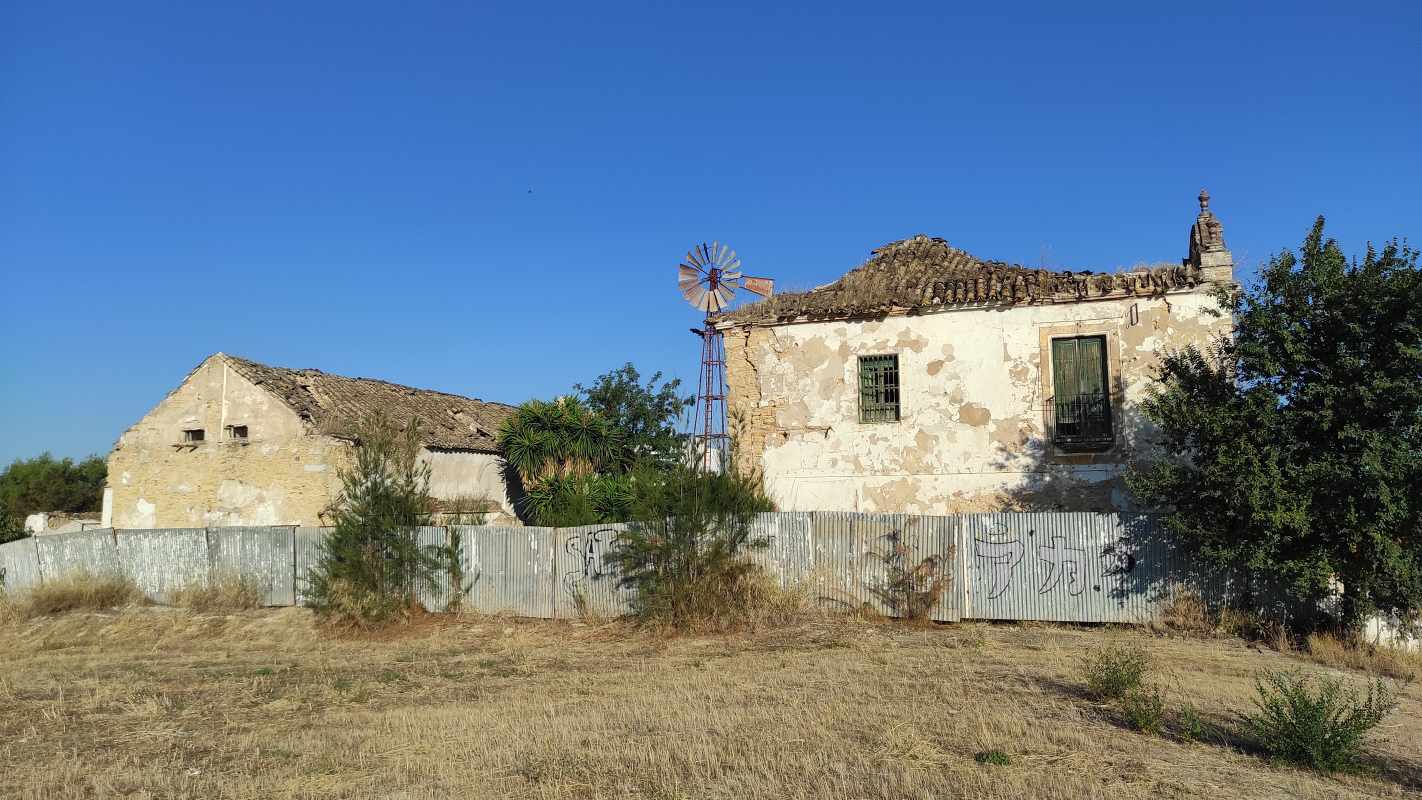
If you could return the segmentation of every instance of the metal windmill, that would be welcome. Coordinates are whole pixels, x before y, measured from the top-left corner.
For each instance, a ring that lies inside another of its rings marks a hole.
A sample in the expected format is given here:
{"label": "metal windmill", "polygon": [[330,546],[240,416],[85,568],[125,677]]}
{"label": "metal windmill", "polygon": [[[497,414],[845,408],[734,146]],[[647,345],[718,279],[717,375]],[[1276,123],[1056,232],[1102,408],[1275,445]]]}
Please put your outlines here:
{"label": "metal windmill", "polygon": [[[740,260],[733,249],[718,242],[702,243],[689,250],[679,268],[679,288],[684,298],[693,306],[705,312],[703,327],[689,329],[703,341],[695,411],[692,418],[691,433],[699,448],[702,468],[709,472],[723,464],[729,439],[726,429],[726,412],[725,359],[722,339],[712,322],[712,317],[730,306],[738,289],[769,298],[773,291],[772,279],[742,276]],[[718,454],[713,463],[713,450]]]}

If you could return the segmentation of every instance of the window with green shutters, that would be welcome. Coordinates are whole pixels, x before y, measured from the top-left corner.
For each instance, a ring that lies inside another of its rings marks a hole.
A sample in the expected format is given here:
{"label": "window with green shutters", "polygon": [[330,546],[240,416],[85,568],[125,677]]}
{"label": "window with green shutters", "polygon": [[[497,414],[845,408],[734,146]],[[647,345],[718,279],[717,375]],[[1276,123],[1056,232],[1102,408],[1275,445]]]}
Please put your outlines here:
{"label": "window with green shutters", "polygon": [[900,393],[898,355],[860,356],[859,363],[860,397],[860,423],[893,422],[900,420]]}
{"label": "window with green shutters", "polygon": [[1100,335],[1053,339],[1051,351],[1054,395],[1047,403],[1052,438],[1058,448],[1067,450],[1098,451],[1108,449],[1114,442],[1114,437],[1106,338]]}

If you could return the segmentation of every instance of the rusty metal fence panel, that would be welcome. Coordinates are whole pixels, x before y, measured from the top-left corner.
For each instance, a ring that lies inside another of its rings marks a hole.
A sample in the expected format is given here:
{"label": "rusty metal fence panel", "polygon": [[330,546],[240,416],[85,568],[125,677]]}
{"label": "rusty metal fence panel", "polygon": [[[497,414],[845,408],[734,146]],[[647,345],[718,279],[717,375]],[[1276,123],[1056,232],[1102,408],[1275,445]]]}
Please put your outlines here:
{"label": "rusty metal fence panel", "polygon": [[206,528],[186,529],[119,530],[115,532],[120,568],[133,579],[149,598],[160,603],[170,602],[172,593],[190,582],[207,576],[209,561]]}
{"label": "rusty metal fence panel", "polygon": [[293,557],[295,566],[294,583],[297,605],[306,606],[310,604],[310,572],[319,562],[327,529],[319,527],[297,527],[293,534]]}
{"label": "rusty metal fence panel", "polygon": [[[894,578],[933,559],[927,585],[937,579],[940,591],[931,616],[948,621],[964,618],[1085,622],[1140,622],[1157,617],[1165,603],[1182,590],[1198,591],[1207,601],[1228,602],[1244,592],[1256,603],[1262,592],[1218,572],[1196,569],[1166,538],[1156,518],[1148,515],[1076,513],[1013,513],[942,516],[824,512],[788,512],[757,515],[751,532],[769,545],[752,556],[786,587],[802,587],[822,606],[844,610],[870,609],[887,614],[904,613]],[[319,560],[325,528],[253,528],[93,531],[38,537],[0,546],[0,564],[9,591],[18,591],[77,569],[122,571],[134,578],[149,597],[163,603],[183,584],[225,571],[245,573],[262,579],[268,605],[308,604],[310,570]],[[629,612],[632,598],[603,559],[625,525],[601,525],[567,529],[469,526],[420,529],[420,544],[445,547],[457,533],[461,569],[440,577],[434,589],[420,588],[420,598],[430,610],[443,610],[464,590],[462,607],[476,612],[571,618],[587,613],[605,617]]]}
{"label": "rusty metal fence panel", "polygon": [[766,547],[755,552],[753,559],[775,577],[783,588],[790,588],[799,586],[809,579],[814,567],[814,552],[810,512],[805,512],[758,513],[752,524],[752,537],[766,540]]}
{"label": "rusty metal fence panel", "polygon": [[1144,515],[1051,512],[1047,513],[1004,513],[963,515],[963,566],[966,576],[963,616],[980,619],[1080,622],[1144,622],[1154,617],[1171,594],[1169,551],[1164,548],[1153,519]]}
{"label": "rusty metal fence panel", "polygon": [[26,591],[42,582],[39,559],[34,536],[0,545],[0,592],[15,593]]}
{"label": "rusty metal fence panel", "polygon": [[[416,587],[416,595],[424,608],[430,611],[441,612],[450,608],[455,596],[455,579],[458,575],[445,571],[440,571],[431,576],[432,586],[421,581]],[[420,549],[445,548],[449,543],[448,530],[444,527],[426,527],[418,528],[415,532],[416,544]]]}
{"label": "rusty metal fence panel", "polygon": [[231,575],[238,575],[257,581],[263,592],[263,604],[267,606],[287,606],[296,604],[294,536],[296,529],[292,526],[277,527],[236,527],[208,529],[208,575],[210,579],[218,579]]}
{"label": "rusty metal fence panel", "polygon": [[603,617],[626,615],[632,611],[632,591],[619,585],[619,575],[606,562],[605,557],[618,537],[626,528],[626,524],[604,524],[569,528],[548,529],[554,539],[555,571],[557,576],[554,614],[557,618],[576,619],[584,616]]}
{"label": "rusty metal fence panel", "polygon": [[506,613],[530,617],[553,618],[555,610],[556,581],[554,553],[557,529],[532,527],[495,527],[463,526],[469,558],[469,578],[468,608],[484,613]]}
{"label": "rusty metal fence panel", "polygon": [[115,542],[114,533],[111,529],[97,529],[92,531],[75,532],[34,537],[34,545],[38,556],[40,573],[44,580],[55,580],[69,573],[85,572],[93,574],[123,572]]}
{"label": "rusty metal fence panel", "polygon": [[[876,514],[841,512],[814,512],[810,516],[813,559],[808,571],[808,586],[819,605],[842,610],[866,609],[894,617],[910,614],[908,591],[937,594],[914,602],[927,602],[931,619],[946,621],[960,619],[962,612],[955,560],[957,527],[952,518],[901,514]],[[896,580],[911,572],[919,577],[910,584]]]}

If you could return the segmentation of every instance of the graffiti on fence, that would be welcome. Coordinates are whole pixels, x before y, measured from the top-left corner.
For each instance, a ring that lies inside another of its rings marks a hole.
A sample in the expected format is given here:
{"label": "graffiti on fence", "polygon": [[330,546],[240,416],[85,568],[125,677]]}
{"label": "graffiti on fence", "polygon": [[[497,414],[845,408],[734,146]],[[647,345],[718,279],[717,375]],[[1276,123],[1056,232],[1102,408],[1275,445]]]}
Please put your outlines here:
{"label": "graffiti on fence", "polygon": [[565,542],[565,551],[579,559],[579,567],[563,575],[564,588],[572,596],[577,597],[585,594],[589,583],[610,579],[616,580],[616,574],[607,567],[603,558],[608,546],[616,538],[618,531],[612,528],[604,528],[591,531],[584,531],[568,537]]}
{"label": "graffiti on fence", "polygon": [[996,599],[1006,592],[1010,587],[1015,569],[1024,557],[1025,547],[1020,536],[1009,532],[1001,524],[997,524],[984,536],[974,536],[976,560],[986,562],[990,580],[988,599]]}
{"label": "graffiti on fence", "polygon": [[[980,570],[986,574],[988,586],[987,599],[998,599],[1010,589],[1024,560],[1031,561],[1026,569],[1029,576],[1034,573],[1039,577],[1035,589],[1038,595],[1061,591],[1073,597],[1085,594],[1091,574],[1118,576],[1130,573],[1137,567],[1136,556],[1109,546],[1096,554],[1100,569],[1094,570],[1088,550],[1072,542],[1064,535],[1049,535],[1039,538],[1036,530],[1028,530],[1025,535],[1010,531],[1002,524],[994,524],[987,532],[974,535],[975,557],[981,564]],[[1104,589],[1099,582],[1089,585],[1092,590],[1099,593]]]}
{"label": "graffiti on fence", "polygon": [[1085,550],[1079,548],[1067,547],[1065,536],[1051,536],[1048,544],[1038,546],[1037,551],[1038,558],[1046,564],[1046,572],[1038,589],[1038,594],[1044,594],[1055,589],[1062,584],[1065,578],[1067,592],[1074,597],[1083,593],[1085,587],[1083,579]]}

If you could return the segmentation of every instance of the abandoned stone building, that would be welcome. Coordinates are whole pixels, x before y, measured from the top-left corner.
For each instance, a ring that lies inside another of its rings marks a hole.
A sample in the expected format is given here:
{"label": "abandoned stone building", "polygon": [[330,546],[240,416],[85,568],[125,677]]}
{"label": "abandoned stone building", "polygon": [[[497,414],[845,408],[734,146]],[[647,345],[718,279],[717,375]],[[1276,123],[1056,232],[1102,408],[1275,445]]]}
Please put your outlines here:
{"label": "abandoned stone building", "polygon": [[108,458],[108,486],[105,491],[102,520],[105,526],[129,528],[283,525],[317,526],[340,490],[338,470],[349,462],[351,422],[376,409],[403,426],[418,418],[423,436],[422,458],[431,466],[431,494],[446,508],[485,505],[482,522],[508,524],[515,520],[495,448],[495,432],[513,409],[505,405],[363,378],[348,378],[311,369],[276,368],[217,352],[202,362],[153,409],[121,436]]}
{"label": "abandoned stone building", "polygon": [[1139,407],[1162,353],[1228,333],[1230,318],[1213,314],[1215,288],[1233,283],[1233,262],[1204,191],[1185,257],[1180,263],[1113,273],[1047,271],[979,258],[923,235],[878,247],[867,262],[834,282],[810,291],[780,295],[719,316],[717,326],[725,336],[729,417],[738,441],[738,464],[761,473],[779,509],[940,513],[1011,510],[1115,510],[1132,508],[1122,477],[1130,461],[1149,456]]}

